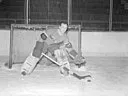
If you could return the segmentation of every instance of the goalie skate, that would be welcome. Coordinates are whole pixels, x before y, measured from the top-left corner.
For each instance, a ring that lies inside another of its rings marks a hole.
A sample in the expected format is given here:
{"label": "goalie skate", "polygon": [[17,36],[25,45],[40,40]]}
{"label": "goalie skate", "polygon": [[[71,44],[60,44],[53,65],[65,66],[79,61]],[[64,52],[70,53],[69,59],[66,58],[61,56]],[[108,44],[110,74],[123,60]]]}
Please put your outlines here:
{"label": "goalie skate", "polygon": [[76,66],[73,68],[75,71],[81,72],[85,72],[86,70],[86,65],[85,67],[84,65],[80,67]]}
{"label": "goalie skate", "polygon": [[21,68],[21,74],[24,75],[30,74],[32,72],[36,65],[39,60],[40,59],[33,56],[32,55],[31,53],[27,58],[23,64]]}

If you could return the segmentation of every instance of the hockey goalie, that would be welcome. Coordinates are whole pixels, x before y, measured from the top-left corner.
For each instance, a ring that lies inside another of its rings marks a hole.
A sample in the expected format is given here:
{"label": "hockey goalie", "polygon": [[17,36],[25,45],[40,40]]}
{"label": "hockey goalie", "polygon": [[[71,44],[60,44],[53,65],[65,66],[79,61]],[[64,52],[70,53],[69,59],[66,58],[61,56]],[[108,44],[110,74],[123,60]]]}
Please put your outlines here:
{"label": "hockey goalie", "polygon": [[64,75],[68,75],[68,70],[70,70],[70,60],[72,60],[76,67],[79,69],[83,67],[85,67],[85,58],[83,56],[79,56],[77,52],[74,50],[72,45],[67,35],[68,30],[66,29],[68,29],[68,25],[64,23],[60,23],[62,24],[58,27],[60,28],[54,28],[48,29],[44,31],[41,33],[38,42],[37,40],[34,48],[30,54],[26,59],[21,68],[21,73],[22,75],[26,75],[31,74],[36,65],[40,60],[43,56],[42,57],[42,53],[48,55],[46,54],[50,53],[52,57],[53,56],[56,61],[61,66],[60,69],[60,73]]}

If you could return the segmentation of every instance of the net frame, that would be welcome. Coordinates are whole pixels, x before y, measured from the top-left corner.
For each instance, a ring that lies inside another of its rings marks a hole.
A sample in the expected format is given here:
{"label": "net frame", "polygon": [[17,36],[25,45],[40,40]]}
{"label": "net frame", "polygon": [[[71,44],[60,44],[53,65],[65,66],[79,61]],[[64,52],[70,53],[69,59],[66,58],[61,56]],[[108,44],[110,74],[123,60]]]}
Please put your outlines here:
{"label": "net frame", "polygon": [[[14,35],[14,31],[15,29],[28,30],[43,30],[41,31],[46,30],[51,27],[56,28],[60,27],[58,26],[60,25],[56,25],[44,24],[11,24],[10,35],[10,41],[9,56],[9,60],[6,64],[6,66],[10,69],[11,69],[13,64],[17,64],[22,63],[24,62],[17,62],[13,61],[13,50],[14,46],[13,39],[14,41],[14,36],[13,33]],[[77,37],[78,35],[77,39],[78,37],[78,45],[77,43],[78,47],[78,51],[77,49],[78,52],[78,55],[82,55],[81,48],[81,38],[82,40],[81,36],[82,32],[81,31],[81,25],[68,25],[68,30],[72,29],[75,30],[77,29],[78,31]]]}

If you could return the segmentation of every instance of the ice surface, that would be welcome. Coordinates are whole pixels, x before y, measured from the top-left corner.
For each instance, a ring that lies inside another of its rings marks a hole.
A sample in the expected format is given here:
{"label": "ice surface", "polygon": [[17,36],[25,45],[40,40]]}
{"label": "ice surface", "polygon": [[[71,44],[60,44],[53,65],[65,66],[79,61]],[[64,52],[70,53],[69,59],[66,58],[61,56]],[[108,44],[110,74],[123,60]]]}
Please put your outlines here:
{"label": "ice surface", "polygon": [[112,58],[93,57],[88,57],[86,58],[87,62],[87,73],[89,73],[93,76],[92,82],[88,83],[89,82],[80,81],[75,78],[68,76],[70,77],[64,77],[60,74],[58,69],[57,67],[49,66],[38,65],[37,67],[31,75],[23,77],[20,74],[20,70],[21,64],[19,64],[13,65],[12,69],[8,69],[4,66],[3,65],[3,60],[0,64],[1,64],[0,69],[0,96],[115,96],[128,96],[128,91],[127,93],[128,87],[128,58],[119,57],[115,58],[111,57]]}

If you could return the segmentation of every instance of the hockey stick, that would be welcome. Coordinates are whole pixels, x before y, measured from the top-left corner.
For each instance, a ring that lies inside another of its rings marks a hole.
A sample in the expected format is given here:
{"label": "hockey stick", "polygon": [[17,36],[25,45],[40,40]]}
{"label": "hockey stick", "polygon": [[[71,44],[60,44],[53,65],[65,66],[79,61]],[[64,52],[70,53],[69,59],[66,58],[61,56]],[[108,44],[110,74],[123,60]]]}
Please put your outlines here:
{"label": "hockey stick", "polygon": [[[89,75],[81,76],[75,73],[68,69],[69,68],[64,67],[66,71],[67,70],[69,73],[69,74],[80,80],[87,78],[91,78],[91,75]],[[45,56],[45,57],[53,62],[59,67],[62,66],[60,64],[45,54],[43,52],[41,57]],[[88,80],[88,82],[91,82],[91,80]]]}

